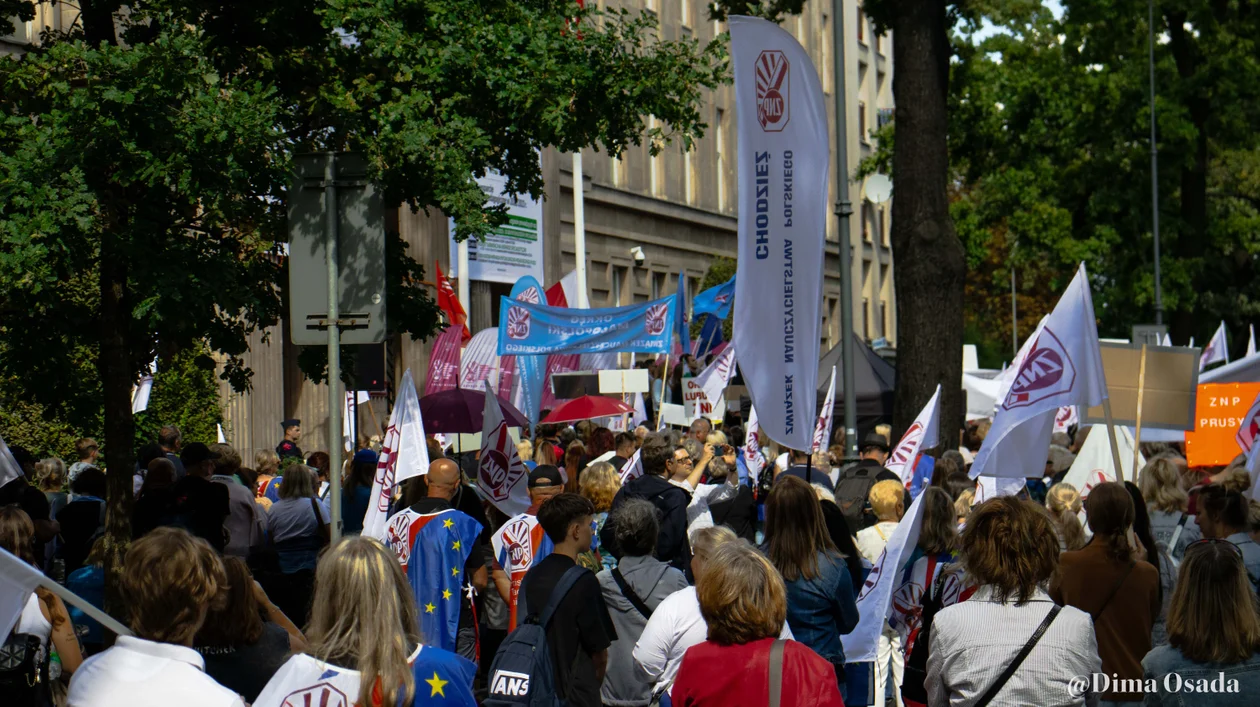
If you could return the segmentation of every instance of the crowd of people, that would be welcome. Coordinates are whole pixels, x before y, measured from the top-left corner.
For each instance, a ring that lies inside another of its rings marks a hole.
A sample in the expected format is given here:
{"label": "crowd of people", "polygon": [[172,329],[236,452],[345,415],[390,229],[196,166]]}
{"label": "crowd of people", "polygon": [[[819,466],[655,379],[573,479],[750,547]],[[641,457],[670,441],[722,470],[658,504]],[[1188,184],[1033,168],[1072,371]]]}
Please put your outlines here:
{"label": "crowd of people", "polygon": [[[1136,482],[1105,482],[1078,490],[1062,479],[1089,428],[1054,438],[1044,478],[1029,479],[1021,493],[980,502],[967,466],[988,430],[984,421],[966,429],[960,447],[924,456],[922,484],[908,483],[888,468],[888,429],[863,436],[860,459],[845,460],[843,442],[812,453],[754,440],[766,469],[749,468],[742,428],[698,419],[688,430],[613,432],[596,424],[542,425],[516,448],[527,467],[528,509],[509,518],[474,485],[478,453],[456,454],[430,437],[428,473],[400,484],[390,505],[385,537],[362,537],[379,457],[368,442],[334,473],[323,451],[301,456],[299,421],[286,419],[280,446],[254,453],[251,467],[231,445],[186,442],[174,426],[137,452],[130,529],[114,610],[133,635],[118,637],[44,588],[30,596],[6,642],[0,684],[7,705],[276,705],[527,704],[541,693],[571,705],[1001,705],[1232,704],[1260,688],[1260,513],[1243,460],[1223,469],[1190,469],[1175,445],[1152,445]],[[12,450],[27,476],[0,489],[0,547],[104,609],[107,478],[96,442],[82,439],[73,464]],[[849,661],[844,640],[871,610],[861,599],[882,573],[892,576],[892,596],[871,662]],[[915,540],[898,567],[882,567],[885,551],[904,523],[913,523]],[[327,489],[342,484],[343,538],[334,544]]]}

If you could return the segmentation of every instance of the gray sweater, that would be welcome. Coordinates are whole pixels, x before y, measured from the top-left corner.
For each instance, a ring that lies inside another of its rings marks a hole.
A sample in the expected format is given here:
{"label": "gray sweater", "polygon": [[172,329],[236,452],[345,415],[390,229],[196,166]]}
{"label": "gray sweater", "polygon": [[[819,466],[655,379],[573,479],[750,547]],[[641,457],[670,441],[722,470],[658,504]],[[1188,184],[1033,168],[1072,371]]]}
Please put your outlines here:
{"label": "gray sweater", "polygon": [[[609,648],[608,668],[601,690],[602,704],[614,707],[646,707],[650,703],[652,695],[652,683],[642,679],[635,667],[633,651],[648,621],[622,593],[610,570],[603,570],[597,576],[605,602],[617,633],[617,638]],[[652,557],[622,557],[617,567],[630,588],[650,609],[655,610],[662,600],[671,594],[688,586],[686,579],[682,572]]]}

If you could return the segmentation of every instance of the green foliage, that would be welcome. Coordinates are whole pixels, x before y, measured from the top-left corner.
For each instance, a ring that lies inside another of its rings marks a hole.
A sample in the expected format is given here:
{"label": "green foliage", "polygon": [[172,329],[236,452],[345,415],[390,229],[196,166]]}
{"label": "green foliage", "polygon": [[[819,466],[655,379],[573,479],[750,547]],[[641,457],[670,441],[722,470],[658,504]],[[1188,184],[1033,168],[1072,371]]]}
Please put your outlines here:
{"label": "green foliage", "polygon": [[136,445],[156,442],[158,431],[164,425],[178,425],[185,442],[202,442],[210,445],[217,441],[217,425],[224,420],[218,384],[215,374],[215,362],[202,347],[197,347],[179,352],[169,360],[160,362],[147,409],[136,415]]}

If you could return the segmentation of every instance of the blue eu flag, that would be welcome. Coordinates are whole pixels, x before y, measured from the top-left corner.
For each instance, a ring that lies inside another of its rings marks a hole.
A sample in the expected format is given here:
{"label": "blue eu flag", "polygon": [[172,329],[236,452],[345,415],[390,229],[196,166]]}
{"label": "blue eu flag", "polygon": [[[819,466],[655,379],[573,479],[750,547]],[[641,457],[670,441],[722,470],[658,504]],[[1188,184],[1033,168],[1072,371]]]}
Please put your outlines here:
{"label": "blue eu flag", "polygon": [[412,666],[415,683],[415,705],[427,704],[453,705],[459,707],[476,707],[477,703],[472,692],[472,684],[477,671],[476,665],[470,661],[453,653],[427,645],[422,647]]}
{"label": "blue eu flag", "polygon": [[693,318],[705,314],[709,314],[724,320],[730,315],[735,289],[735,279],[733,275],[727,282],[703,291],[696,296],[693,302]]}
{"label": "blue eu flag", "polygon": [[[409,547],[409,556],[403,562],[418,608],[419,628],[425,644],[455,652],[463,586],[471,579],[464,576],[464,565],[483,527],[476,521],[458,510],[445,510],[432,514],[419,514],[409,509],[397,515],[408,514],[406,536],[398,538]],[[391,519],[391,530],[402,528]]]}

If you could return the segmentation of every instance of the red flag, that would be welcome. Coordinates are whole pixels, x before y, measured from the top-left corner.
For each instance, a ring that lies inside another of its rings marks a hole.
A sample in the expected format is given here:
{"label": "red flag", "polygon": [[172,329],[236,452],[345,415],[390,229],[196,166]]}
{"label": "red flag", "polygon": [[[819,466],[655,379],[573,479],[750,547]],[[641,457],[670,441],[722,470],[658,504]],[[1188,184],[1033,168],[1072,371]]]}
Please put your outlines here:
{"label": "red flag", "polygon": [[466,324],[467,316],[448,278],[443,274],[439,263],[435,260],[436,274],[436,282],[438,306],[447,316],[448,322],[452,325],[462,326],[463,330],[461,340],[465,343],[471,338],[471,334]]}

